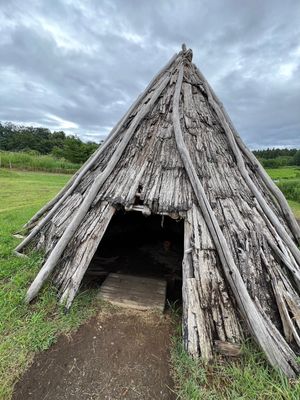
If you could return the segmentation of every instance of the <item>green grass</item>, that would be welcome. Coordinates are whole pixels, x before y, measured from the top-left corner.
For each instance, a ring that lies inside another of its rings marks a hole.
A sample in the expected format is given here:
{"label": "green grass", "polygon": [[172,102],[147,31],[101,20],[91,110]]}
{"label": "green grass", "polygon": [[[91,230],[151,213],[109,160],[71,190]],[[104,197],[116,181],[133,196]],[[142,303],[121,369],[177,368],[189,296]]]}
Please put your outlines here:
{"label": "green grass", "polygon": [[300,181],[300,167],[292,166],[288,167],[284,167],[275,169],[266,168],[267,173],[268,173],[273,180],[290,179],[297,179],[297,177]]}
{"label": "green grass", "polygon": [[40,294],[37,302],[29,306],[24,304],[24,297],[29,284],[33,279],[39,267],[40,257],[36,254],[27,259],[17,257],[12,255],[12,251],[19,241],[12,237],[11,233],[17,230],[43,205],[58,192],[61,187],[67,182],[70,176],[62,175],[7,171],[0,170],[0,265],[0,370],[0,400],[10,399],[14,383],[23,372],[32,360],[35,352],[41,351],[49,347],[60,333],[69,331],[77,327],[83,321],[93,314],[96,309],[93,290],[85,292],[77,297],[69,314],[65,315],[63,309],[57,305],[57,299],[53,288],[48,286]]}
{"label": "green grass", "polygon": [[[292,207],[296,209],[295,213],[299,216],[300,198],[300,167],[282,167],[284,168],[272,169],[265,169],[270,176],[276,183],[287,199],[292,202]],[[299,203],[299,207],[295,207],[295,203]]]}
{"label": "green grass", "polygon": [[0,151],[0,167],[3,168],[20,169],[24,170],[41,171],[59,173],[68,173],[73,174],[80,166],[79,164],[75,164],[67,161],[63,159],[57,159],[50,155],[39,155],[23,152],[12,152]]}
{"label": "green grass", "polygon": [[193,359],[184,351],[180,335],[177,335],[173,340],[173,344],[171,356],[171,362],[177,398],[183,400],[291,400],[300,400],[300,385],[299,381],[290,381],[284,376],[270,367],[267,363],[264,356],[252,342],[246,342],[242,347],[242,356],[236,361],[226,361],[220,357],[215,359],[212,363],[206,364],[199,359]]}

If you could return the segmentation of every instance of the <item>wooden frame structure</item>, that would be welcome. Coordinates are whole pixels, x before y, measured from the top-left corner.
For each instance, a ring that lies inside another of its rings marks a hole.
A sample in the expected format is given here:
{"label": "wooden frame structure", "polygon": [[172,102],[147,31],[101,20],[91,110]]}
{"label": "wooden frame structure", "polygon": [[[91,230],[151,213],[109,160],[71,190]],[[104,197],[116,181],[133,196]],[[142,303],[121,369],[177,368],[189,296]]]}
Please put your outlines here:
{"label": "wooden frame structure", "polygon": [[127,210],[140,211],[147,215],[158,214],[184,219],[185,227],[183,270],[183,336],[186,349],[193,355],[209,359],[213,356],[216,341],[239,343],[245,335],[251,334],[265,353],[270,363],[291,378],[300,372],[295,356],[300,349],[300,253],[298,248],[300,229],[284,197],[240,138],[222,105],[202,74],[192,62],[192,51],[183,45],[182,51],[174,55],[168,63],[154,78],[113,130],[105,142],[52,201],[43,207],[24,227],[28,234],[15,250],[23,254],[33,249],[42,249],[45,253],[45,261],[28,291],[26,300],[30,302],[38,293],[45,281],[50,277],[56,285],[60,299],[66,306],[70,307],[90,262],[117,207],[122,206]]}

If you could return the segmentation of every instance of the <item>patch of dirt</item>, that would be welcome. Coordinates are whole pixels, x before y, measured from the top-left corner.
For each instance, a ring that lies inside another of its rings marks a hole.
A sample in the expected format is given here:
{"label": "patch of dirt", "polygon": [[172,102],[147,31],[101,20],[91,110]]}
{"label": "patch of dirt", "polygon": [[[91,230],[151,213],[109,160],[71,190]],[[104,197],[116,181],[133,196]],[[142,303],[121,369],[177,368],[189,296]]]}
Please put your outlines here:
{"label": "patch of dirt", "polygon": [[15,387],[12,400],[28,399],[33,400],[99,400],[105,399],[110,400],[161,399],[172,400],[176,398],[172,391],[173,383],[170,375],[169,358],[170,337],[173,331],[171,318],[167,315],[126,310],[119,310],[100,314],[81,326],[78,331],[68,336],[61,336],[56,343],[48,350],[37,355],[33,363]]}

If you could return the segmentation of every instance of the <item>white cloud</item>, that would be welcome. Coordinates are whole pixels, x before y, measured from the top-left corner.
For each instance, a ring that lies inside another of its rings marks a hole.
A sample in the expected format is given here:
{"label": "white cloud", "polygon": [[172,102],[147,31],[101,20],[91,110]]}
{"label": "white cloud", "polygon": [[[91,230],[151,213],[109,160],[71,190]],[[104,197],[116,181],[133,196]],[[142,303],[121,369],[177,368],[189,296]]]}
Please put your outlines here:
{"label": "white cloud", "polygon": [[195,62],[202,70],[229,112],[240,133],[247,143],[259,146],[288,145],[300,146],[300,82],[298,78],[300,71],[300,3],[293,0],[272,0],[244,2],[233,0],[222,2],[187,0],[180,2],[169,0],[157,3],[144,0],[106,0],[102,1],[58,0],[49,1],[45,0],[13,0],[4,2],[0,0],[0,72],[0,119],[36,124],[77,134],[84,138],[99,138],[108,133],[110,129],[121,117],[154,75],[180,47],[183,41],[193,49]]}
{"label": "white cloud", "polygon": [[79,125],[71,121],[66,120],[58,116],[51,114],[46,114],[46,116],[50,123],[53,128],[54,129],[59,130],[63,130],[78,129],[79,127]]}
{"label": "white cloud", "polygon": [[290,63],[283,64],[279,66],[279,72],[278,70],[279,75],[285,78],[285,79],[289,79],[291,78],[293,74],[296,70],[298,66],[296,62],[288,62]]}

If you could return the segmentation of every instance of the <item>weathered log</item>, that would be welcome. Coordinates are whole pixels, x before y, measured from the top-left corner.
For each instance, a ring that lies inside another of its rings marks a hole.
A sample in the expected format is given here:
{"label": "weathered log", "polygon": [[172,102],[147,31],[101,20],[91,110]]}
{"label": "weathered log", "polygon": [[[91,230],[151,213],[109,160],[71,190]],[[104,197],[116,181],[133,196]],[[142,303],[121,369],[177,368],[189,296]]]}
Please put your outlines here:
{"label": "weathered log", "polygon": [[248,292],[223,235],[216,218],[207,199],[201,183],[199,179],[182,135],[179,111],[180,96],[184,72],[184,67],[182,63],[179,68],[179,72],[173,100],[173,107],[172,118],[177,146],[201,210],[217,249],[223,268],[224,273],[237,302],[242,315],[247,323],[250,330],[265,353],[269,361],[272,365],[281,369],[287,375],[294,378],[299,370],[297,363],[295,354],[289,358],[285,356],[290,350],[288,345],[281,336],[281,340],[275,340],[271,332],[275,327],[268,325],[251,298]]}
{"label": "weathered log", "polygon": [[237,317],[237,313],[226,289],[225,283],[217,268],[218,261],[215,255],[216,251],[209,233],[197,207],[195,205],[192,210],[188,212],[185,221],[185,249],[183,275],[183,319],[184,345],[186,350],[194,356],[199,356],[207,360],[212,358],[216,339],[226,342],[240,342],[242,338],[241,329]]}
{"label": "weathered log", "polygon": [[185,218],[184,227],[184,254],[182,264],[182,281],[183,279],[182,288],[183,311],[182,318],[182,326],[183,342],[185,350],[194,355],[198,355],[198,347],[197,334],[194,328],[195,324],[194,317],[190,309],[190,298],[189,281],[193,276],[192,266],[191,251],[192,253],[191,240],[192,232],[190,222]]}
{"label": "weathered log", "polygon": [[83,277],[91,261],[94,254],[97,249],[115,212],[115,208],[108,204],[104,204],[97,213],[91,213],[91,215],[87,215],[85,224],[91,226],[87,235],[83,226],[81,230],[83,233],[80,232],[77,234],[80,240],[76,239],[79,244],[75,248],[71,270],[68,277],[64,279],[64,288],[60,290],[61,294],[60,302],[64,305],[66,309],[69,309],[78,290]]}
{"label": "weathered log", "polygon": [[[266,235],[266,239],[268,244],[273,251],[276,256],[281,260],[291,273],[298,287],[300,287],[300,267],[297,263],[295,259],[289,250],[284,244],[281,238],[278,234],[275,228],[268,219],[259,205],[257,208],[261,216],[265,221],[268,228],[272,233],[273,235],[272,239]],[[276,240],[276,245],[274,242],[274,237]]]}
{"label": "weathered log", "polygon": [[232,357],[237,357],[241,355],[241,346],[237,344],[232,343],[218,340],[215,341],[215,346],[218,353],[222,354],[223,356]]}
{"label": "weathered log", "polygon": [[149,112],[169,82],[170,78],[166,76],[159,86],[153,93],[150,101],[146,104],[144,106],[134,118],[130,126],[124,135],[121,142],[103,172],[95,180],[89,191],[86,195],[76,214],[73,218],[72,221],[63,234],[52,251],[49,257],[41,269],[28,290],[26,297],[26,301],[29,302],[35,297],[46,280],[55,267],[64,250],[84,217],[95,198],[100,188],[109,176],[116,165],[129,142],[137,127]]}

